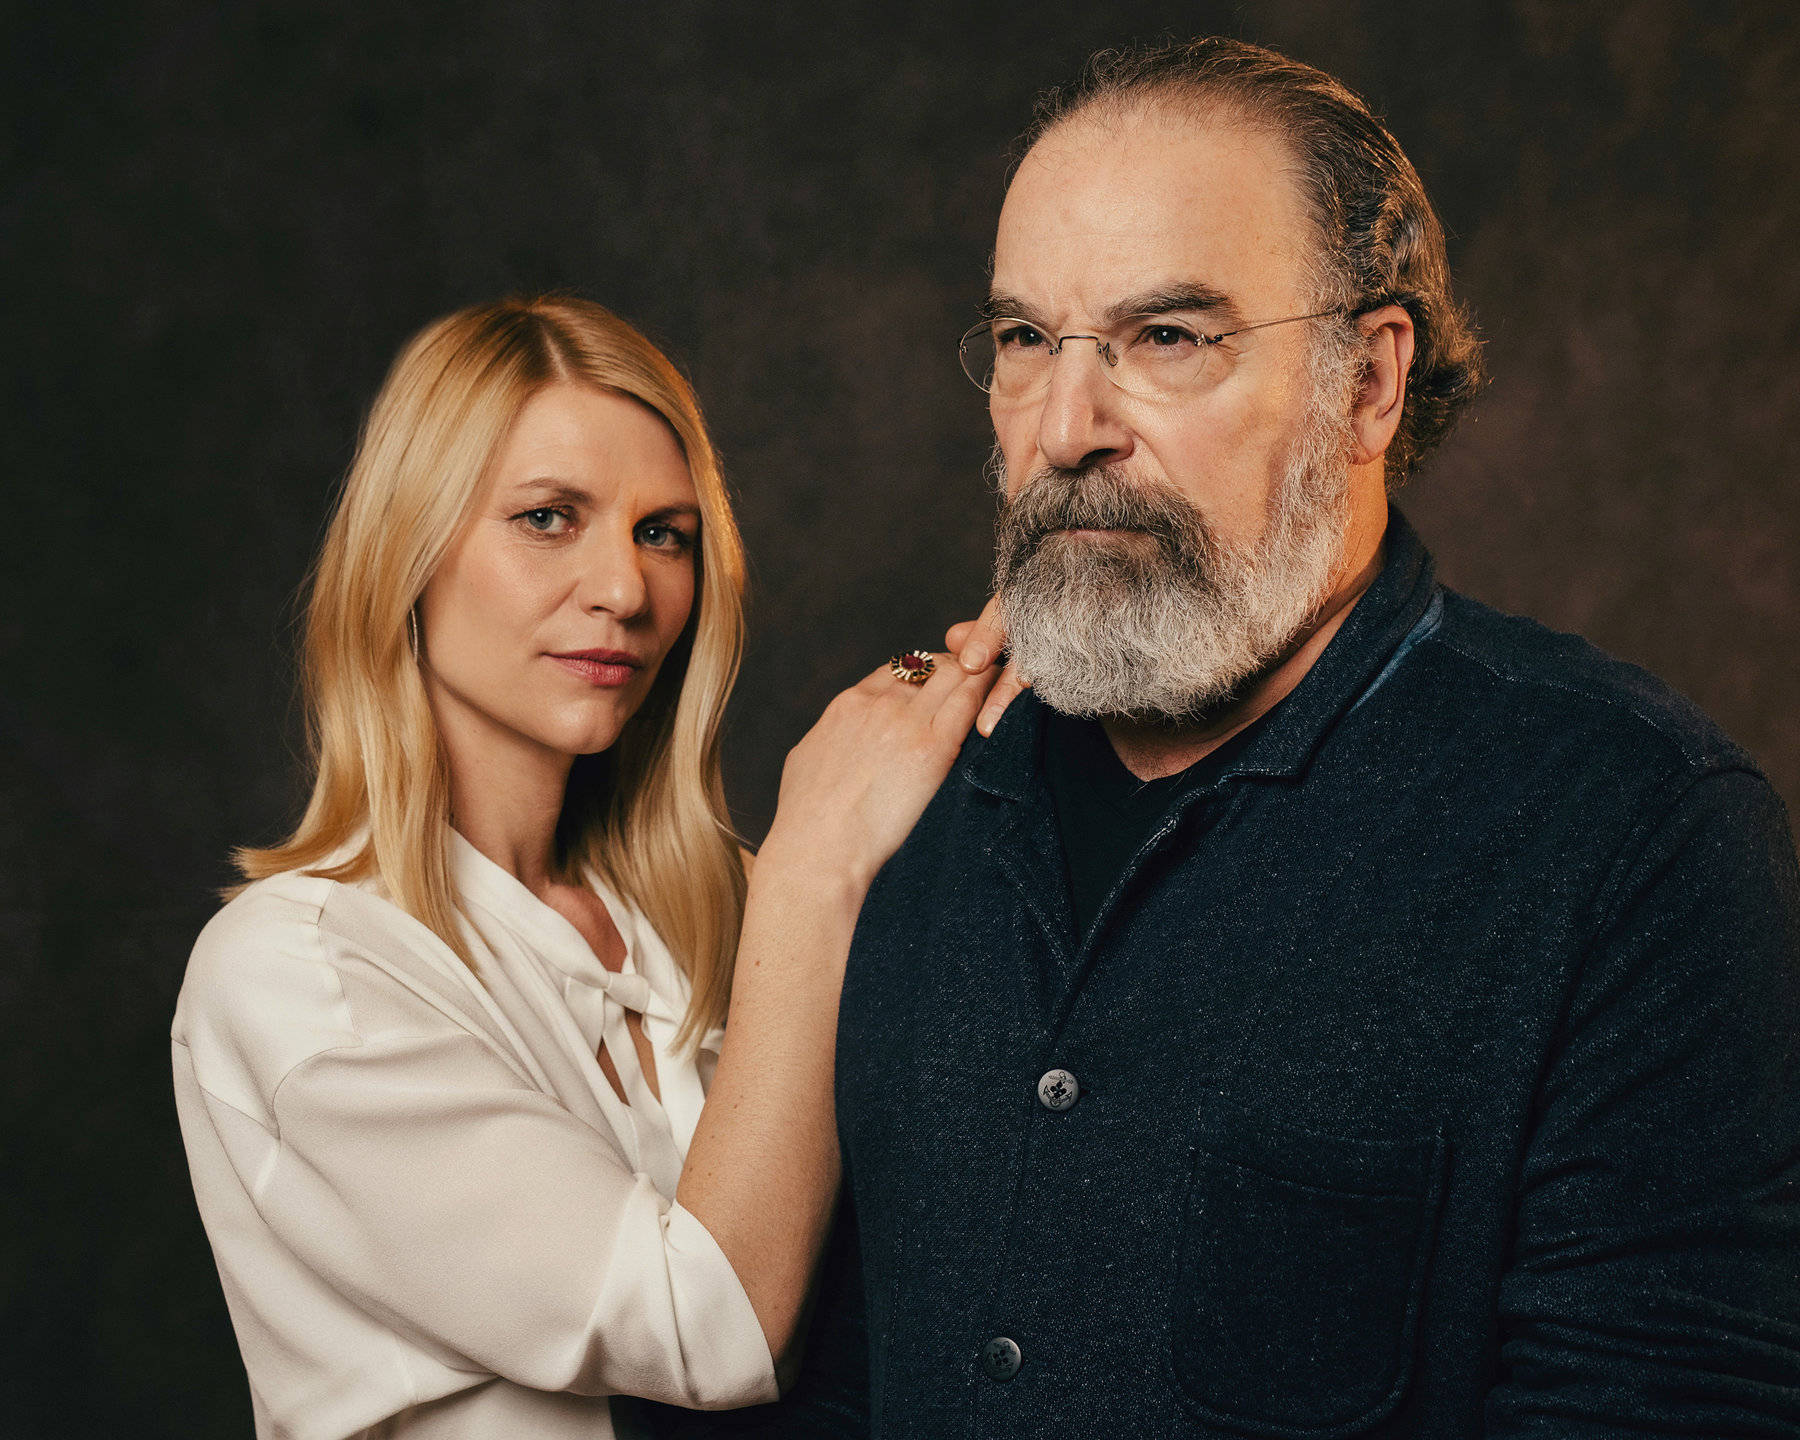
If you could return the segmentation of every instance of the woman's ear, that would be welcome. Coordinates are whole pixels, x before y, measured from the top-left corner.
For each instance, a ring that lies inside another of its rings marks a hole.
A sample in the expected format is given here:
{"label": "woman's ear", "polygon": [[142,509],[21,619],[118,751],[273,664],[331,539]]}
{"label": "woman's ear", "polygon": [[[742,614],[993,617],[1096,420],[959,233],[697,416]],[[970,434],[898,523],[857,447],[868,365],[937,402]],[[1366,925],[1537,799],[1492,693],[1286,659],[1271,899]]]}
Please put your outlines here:
{"label": "woman's ear", "polygon": [[1393,440],[1403,412],[1407,379],[1414,352],[1415,334],[1411,315],[1401,306],[1390,303],[1357,318],[1364,337],[1364,366],[1350,414],[1353,443],[1351,463],[1358,466],[1379,460]]}

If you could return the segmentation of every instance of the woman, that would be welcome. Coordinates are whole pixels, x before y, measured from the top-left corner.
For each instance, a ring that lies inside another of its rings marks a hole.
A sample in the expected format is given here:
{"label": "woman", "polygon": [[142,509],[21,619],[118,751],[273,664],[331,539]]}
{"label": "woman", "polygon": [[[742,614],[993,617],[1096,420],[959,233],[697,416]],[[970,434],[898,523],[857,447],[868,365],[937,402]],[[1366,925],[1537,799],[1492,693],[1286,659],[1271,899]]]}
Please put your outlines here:
{"label": "woman", "polygon": [[691,391],[650,342],[600,306],[560,299],[479,306],[430,326],[403,351],[375,404],[311,585],[305,659],[317,770],[310,804],[290,840],[238,856],[248,883],[205,929],[192,955],[173,1030],[177,1101],[193,1179],[249,1375],[259,1436],[612,1436],[614,1394],[713,1408],[771,1400],[787,1362],[838,1179],[830,1093],[837,992],[863,891],[939,785],[993,678],[945,664],[916,686],[883,669],[838,699],[786,761],[778,813],[747,886],[718,783],[718,729],[741,647],[743,559],[716,462]]}

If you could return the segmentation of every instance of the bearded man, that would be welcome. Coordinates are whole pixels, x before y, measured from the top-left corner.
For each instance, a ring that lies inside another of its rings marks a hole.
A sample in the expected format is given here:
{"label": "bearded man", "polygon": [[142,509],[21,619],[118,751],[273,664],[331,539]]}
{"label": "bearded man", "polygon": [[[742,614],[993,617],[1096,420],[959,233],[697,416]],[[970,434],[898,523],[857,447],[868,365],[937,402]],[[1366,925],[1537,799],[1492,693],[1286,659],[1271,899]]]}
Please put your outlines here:
{"label": "bearded man", "polygon": [[[1411,163],[1359,99],[1323,73],[1236,41],[1207,41],[1106,57],[1044,109],[1003,204],[988,317],[963,339],[964,367],[988,393],[1003,481],[997,586],[1016,666],[1032,686],[967,753],[868,897],[849,964],[837,1046],[839,1130],[861,1256],[827,1283],[810,1378],[771,1431],[915,1438],[1800,1435],[1800,882],[1782,805],[1749,758],[1668,688],[1576,640],[1494,612],[1437,585],[1423,544],[1388,502],[1477,388],[1477,342],[1451,294],[1441,229]],[[846,1348],[866,1315],[867,1359]]]}

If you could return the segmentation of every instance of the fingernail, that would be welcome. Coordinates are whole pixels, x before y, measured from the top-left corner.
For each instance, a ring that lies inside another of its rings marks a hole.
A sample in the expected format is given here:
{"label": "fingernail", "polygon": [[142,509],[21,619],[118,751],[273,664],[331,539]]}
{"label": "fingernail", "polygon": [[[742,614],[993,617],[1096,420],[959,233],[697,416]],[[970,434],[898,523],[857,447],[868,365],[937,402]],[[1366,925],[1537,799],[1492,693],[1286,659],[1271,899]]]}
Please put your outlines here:
{"label": "fingernail", "polygon": [[963,668],[970,673],[979,673],[991,664],[994,658],[990,647],[979,641],[966,646],[960,657],[960,662]]}
{"label": "fingernail", "polygon": [[1003,711],[999,709],[990,707],[983,710],[978,717],[976,727],[980,735],[985,738],[990,736]]}

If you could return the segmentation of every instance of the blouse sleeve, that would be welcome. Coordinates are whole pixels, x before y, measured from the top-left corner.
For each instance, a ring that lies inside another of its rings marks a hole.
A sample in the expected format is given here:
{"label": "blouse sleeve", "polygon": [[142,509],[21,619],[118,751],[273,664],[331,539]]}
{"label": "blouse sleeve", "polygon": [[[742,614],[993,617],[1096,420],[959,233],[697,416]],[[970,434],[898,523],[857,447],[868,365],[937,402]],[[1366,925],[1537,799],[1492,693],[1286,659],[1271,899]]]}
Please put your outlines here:
{"label": "blouse sleeve", "polygon": [[524,1081],[479,1036],[436,1032],[340,1046],[304,1059],[283,1077],[272,1098],[278,1143],[263,1173],[251,1180],[257,1209],[279,1239],[328,1283],[449,1366],[479,1369],[540,1390],[633,1395],[698,1409],[766,1402],[777,1394],[771,1359],[758,1319],[726,1257],[699,1220],[630,1170],[606,1139]]}

